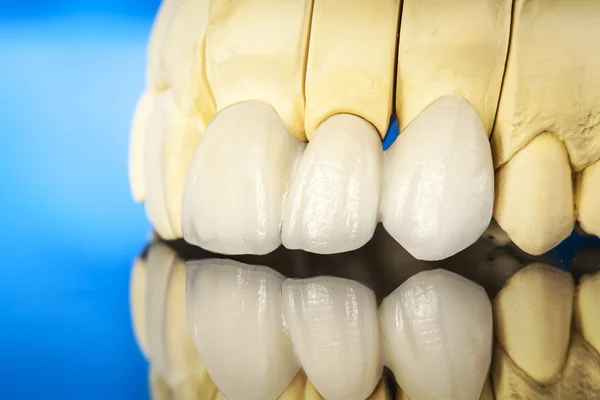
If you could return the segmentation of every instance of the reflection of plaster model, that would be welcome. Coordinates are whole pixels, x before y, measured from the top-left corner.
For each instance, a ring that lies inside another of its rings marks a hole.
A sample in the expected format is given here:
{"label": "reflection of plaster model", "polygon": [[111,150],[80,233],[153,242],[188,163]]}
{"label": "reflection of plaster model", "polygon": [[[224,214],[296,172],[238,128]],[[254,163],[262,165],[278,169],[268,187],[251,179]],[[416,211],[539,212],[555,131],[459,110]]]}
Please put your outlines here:
{"label": "reflection of plaster model", "polygon": [[[490,374],[497,399],[513,398],[558,399],[593,399],[600,389],[600,328],[597,310],[600,305],[600,265],[595,263],[594,274],[584,275],[576,287],[571,274],[538,262],[523,268],[505,249],[498,249],[483,239],[465,251],[438,264],[450,270],[429,269],[430,263],[418,262],[406,255],[392,261],[394,270],[406,264],[414,266],[410,277],[384,298],[377,312],[374,291],[348,277],[361,274],[351,269],[364,269],[363,273],[376,273],[371,284],[379,288],[391,278],[387,266],[378,266],[379,253],[354,254],[365,262],[352,266],[348,257],[348,271],[335,269],[341,277],[321,276],[290,280],[273,269],[225,259],[194,261],[184,267],[183,261],[165,244],[152,243],[145,259],[136,262],[131,277],[131,305],[136,339],[151,364],[154,394],[172,395],[180,399],[244,400],[251,398],[291,400],[353,399],[387,400],[391,398],[382,373],[383,363],[391,368],[399,385],[397,398],[414,400],[436,398],[494,400],[488,372],[493,351]],[[389,239],[376,248],[389,255],[399,246]],[[293,264],[295,252],[281,253],[276,263]],[[317,271],[326,266],[329,257],[321,257]],[[598,255],[585,253],[589,261]],[[254,257],[256,263],[270,257]],[[493,296],[492,302],[479,284]]]}
{"label": "reflection of plaster model", "polygon": [[[600,36],[600,4],[586,0],[456,0],[442,6],[438,0],[383,0],[375,2],[356,0],[254,0],[242,1],[212,0],[184,1],[165,0],[158,14],[148,49],[147,87],[139,101],[132,125],[130,172],[134,199],[146,202],[147,212],[159,235],[166,239],[182,238],[207,249],[226,254],[265,254],[282,245],[323,254],[351,251],[364,245],[372,236],[380,218],[395,239],[419,259],[436,260],[451,256],[474,242],[489,222],[491,209],[500,228],[522,250],[537,256],[555,246],[572,231],[576,219],[587,233],[600,234],[600,78],[598,41],[588,39]],[[394,106],[402,134],[385,156],[379,140],[385,135]],[[491,185],[495,165],[495,189]],[[577,174],[573,188],[571,173]]]}

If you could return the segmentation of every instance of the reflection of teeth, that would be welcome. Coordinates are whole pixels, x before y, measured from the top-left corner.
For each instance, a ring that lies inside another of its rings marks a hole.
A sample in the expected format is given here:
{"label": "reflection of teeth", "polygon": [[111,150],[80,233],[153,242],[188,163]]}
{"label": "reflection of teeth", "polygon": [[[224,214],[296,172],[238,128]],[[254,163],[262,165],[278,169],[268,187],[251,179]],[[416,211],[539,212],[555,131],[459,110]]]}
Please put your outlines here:
{"label": "reflection of teeth", "polygon": [[170,248],[162,244],[153,244],[149,251],[147,262],[146,317],[146,332],[148,343],[148,353],[156,372],[162,375],[170,386],[175,387],[191,376],[202,376],[205,371],[195,350],[192,339],[187,328],[185,297],[185,265]]}
{"label": "reflection of teeth", "polygon": [[288,184],[296,164],[305,146],[289,133],[275,111],[264,102],[252,101],[235,105],[220,112],[207,129],[198,146],[189,170],[184,196],[183,211],[183,229],[185,241],[208,250],[224,254],[266,254],[276,249],[281,243],[281,224],[283,204]]}
{"label": "reflection of teeth", "polygon": [[589,166],[582,171],[579,176],[577,188],[577,213],[581,226],[586,232],[600,237],[600,161]]}
{"label": "reflection of teeth", "polygon": [[574,310],[575,322],[577,329],[588,343],[600,354],[600,314],[597,312],[600,305],[600,273],[595,273],[597,274],[584,276],[580,281]]}
{"label": "reflection of teeth", "polygon": [[511,0],[454,0],[446,3],[441,8],[439,0],[403,0],[398,51],[398,69],[396,99],[396,109],[401,131],[424,109],[439,97],[453,94],[462,97],[472,105],[482,120],[485,131],[489,134],[495,117],[505,65],[510,32]]}
{"label": "reflection of teeth", "polygon": [[567,399],[597,399],[600,392],[600,354],[594,350],[594,340],[598,340],[598,294],[600,274],[582,279],[575,302],[575,330],[571,330],[571,307],[573,296],[573,280],[569,274],[542,264],[534,264],[524,268],[513,276],[495,299],[496,335],[501,345],[495,348],[492,376],[496,398],[512,398],[552,400]]}
{"label": "reflection of teeth", "polygon": [[464,249],[476,241],[489,225],[492,213],[494,185],[491,152],[483,126],[475,110],[461,98],[451,96],[438,100],[419,115],[400,136],[385,156],[384,176],[381,209],[382,221],[387,231],[416,258],[426,260],[439,260],[450,256]]}
{"label": "reflection of teeth", "polygon": [[188,263],[187,301],[190,326],[199,354],[215,384],[231,400],[242,399],[247,400],[276,398],[296,376],[299,366],[284,330],[281,312],[281,285],[284,277],[269,268],[252,266],[229,260],[205,260]]}
{"label": "reflection of teeth", "polygon": [[143,260],[139,258],[134,265],[130,281],[130,304],[132,319],[134,333],[138,344],[145,358],[150,360],[150,355],[147,342],[146,319],[146,301],[148,297],[146,293],[147,285],[147,263]]}
{"label": "reflection of teeth", "polygon": [[325,277],[318,277],[313,279],[299,280],[286,280],[283,284],[282,294],[284,319],[296,354],[304,370],[321,395],[328,399],[365,399],[373,392],[381,376],[382,370],[379,327],[375,295],[371,290],[354,281],[339,278]]}
{"label": "reflection of teeth", "polygon": [[479,399],[486,378],[491,357],[492,341],[492,308],[486,293],[481,287],[453,273],[442,270],[434,270],[420,273],[409,279],[383,301],[380,308],[380,317],[385,357],[399,384],[411,399],[447,398],[452,399]]}
{"label": "reflection of teeth", "polygon": [[372,236],[377,223],[383,160],[382,146],[376,130],[370,123],[356,116],[345,114],[340,114],[330,118],[317,129],[305,151],[291,185],[286,202],[283,220],[283,243],[287,248],[296,249],[300,248],[315,253],[328,254],[349,251],[362,247]]}
{"label": "reflection of teeth", "polygon": [[510,279],[494,301],[494,312],[496,335],[497,339],[516,365],[520,367],[538,382],[549,382],[558,374],[565,360],[570,334],[570,325],[574,286],[572,277],[567,273],[543,264],[533,264],[524,268]]}
{"label": "reflection of teeth", "polygon": [[567,154],[561,141],[551,134],[546,133],[536,137],[496,173],[496,195],[494,216],[500,226],[521,249],[533,255],[539,255],[551,249],[571,234],[574,224],[574,212],[571,171]]}

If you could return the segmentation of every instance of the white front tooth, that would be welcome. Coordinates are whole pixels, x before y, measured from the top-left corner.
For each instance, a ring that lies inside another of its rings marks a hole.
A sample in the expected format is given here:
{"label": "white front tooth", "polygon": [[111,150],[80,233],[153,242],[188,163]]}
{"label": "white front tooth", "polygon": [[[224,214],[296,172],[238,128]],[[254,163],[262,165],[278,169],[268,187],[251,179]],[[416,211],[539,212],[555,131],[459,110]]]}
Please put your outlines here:
{"label": "white front tooth", "polygon": [[135,201],[140,202],[144,200],[145,185],[144,166],[145,168],[144,157],[144,151],[146,144],[147,126],[154,104],[156,95],[151,91],[146,91],[138,101],[131,126],[129,157],[129,170],[130,184],[133,197]]}
{"label": "white front tooth", "polygon": [[478,399],[486,379],[491,359],[492,343],[492,306],[483,288],[456,274],[440,269],[419,273],[408,280],[382,301],[380,309],[380,318],[386,363],[392,370],[398,383],[412,400],[429,399]]}
{"label": "white front tooth", "polygon": [[482,123],[473,107],[459,97],[449,96],[436,101],[419,115],[402,133],[385,156],[381,210],[382,222],[387,231],[408,251],[416,258],[431,261],[444,259],[457,253],[475,242],[487,228],[492,216],[494,197],[494,174],[490,146]]}
{"label": "white front tooth", "polygon": [[267,267],[253,266],[230,260],[216,260],[212,259],[188,263],[187,302],[188,319],[194,340],[201,358],[215,384],[230,400],[250,400],[275,399],[295,377],[300,367],[284,329],[281,310],[281,287],[284,276]]}
{"label": "white front tooth", "polygon": [[169,218],[167,210],[165,183],[165,173],[163,159],[163,152],[166,140],[166,135],[169,117],[169,107],[173,107],[171,91],[167,91],[157,97],[152,110],[147,125],[146,142],[144,152],[144,176],[152,179],[144,179],[145,191],[146,213],[153,224],[157,233],[164,239],[168,240],[175,238]]}
{"label": "white front tooth", "polygon": [[383,151],[377,131],[369,122],[357,116],[346,114],[340,114],[327,119],[315,132],[305,151],[290,187],[284,210],[282,242],[287,248],[304,250],[316,253],[327,254],[349,251],[362,247],[373,235],[377,223],[383,163]]}
{"label": "white front tooth", "polygon": [[226,254],[266,254],[276,249],[281,243],[281,222],[284,199],[288,184],[305,145],[291,135],[275,111],[264,102],[251,101],[238,104],[221,111],[205,131],[190,165],[184,192],[183,207],[183,233],[186,241],[210,251]]}
{"label": "white front tooth", "polygon": [[284,320],[290,336],[295,352],[307,375],[322,396],[328,399],[365,399],[373,392],[378,383],[382,373],[381,351],[379,325],[375,295],[372,290],[354,281],[331,277],[318,277],[313,279],[297,280],[288,279],[284,282],[282,292]]}

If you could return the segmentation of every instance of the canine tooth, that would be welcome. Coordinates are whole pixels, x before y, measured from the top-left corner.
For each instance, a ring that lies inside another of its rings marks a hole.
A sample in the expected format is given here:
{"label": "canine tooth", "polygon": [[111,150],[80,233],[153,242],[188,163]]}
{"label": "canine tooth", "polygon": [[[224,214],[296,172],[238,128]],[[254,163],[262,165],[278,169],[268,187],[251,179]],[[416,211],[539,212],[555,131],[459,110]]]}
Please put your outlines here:
{"label": "canine tooth", "polygon": [[146,359],[150,359],[150,354],[148,348],[148,344],[146,328],[146,302],[147,296],[146,292],[147,282],[147,266],[146,261],[142,259],[137,259],[133,267],[130,282],[130,305],[133,329],[136,341]]}
{"label": "canine tooth", "polygon": [[317,129],[306,149],[291,184],[284,208],[282,242],[287,248],[304,250],[316,253],[327,254],[349,251],[362,247],[372,237],[377,224],[383,162],[383,153],[381,143],[374,127],[368,122],[354,115],[340,114],[330,118]]}
{"label": "canine tooth", "polygon": [[310,35],[310,43],[306,73],[306,134],[310,140],[321,123],[336,114],[351,114],[360,116],[374,125],[382,138],[386,134],[392,110],[394,86],[395,51],[400,0],[381,0],[375,3],[359,0],[315,0]]}
{"label": "canine tooth", "polygon": [[598,312],[600,305],[600,272],[595,274],[583,276],[580,281],[574,309],[575,325],[586,341],[600,353],[600,316]]}
{"label": "canine tooth", "polygon": [[288,279],[283,283],[282,294],[283,314],[286,327],[296,354],[306,374],[322,396],[328,399],[366,399],[375,389],[381,377],[382,369],[380,336],[376,300],[373,291],[354,281],[331,277],[317,277],[312,279],[298,280]]}
{"label": "canine tooth", "polygon": [[144,151],[146,144],[146,137],[150,115],[153,109],[156,95],[151,91],[146,91],[140,98],[136,107],[132,123],[131,130],[129,157],[129,170],[130,184],[134,200],[141,203],[144,199],[145,185],[144,166],[145,168],[144,157]]}
{"label": "canine tooth", "polygon": [[[165,38],[163,61],[164,75],[168,77],[175,102],[186,113],[199,114],[205,127],[213,118],[215,113],[215,105],[206,76],[204,55],[205,47],[205,35],[209,20],[210,0],[181,1]],[[194,149],[194,145],[189,145]]]}
{"label": "canine tooth", "polygon": [[561,141],[551,134],[547,133],[538,136],[496,172],[496,194],[494,216],[497,222],[519,248],[532,255],[540,255],[551,249],[569,236],[573,229],[575,220],[570,166],[567,153]]}
{"label": "canine tooth", "polygon": [[[540,133],[549,132],[555,134],[566,147],[573,170],[578,171],[600,158],[600,78],[598,41],[588,39],[600,37],[600,3],[586,0],[558,0],[549,2],[542,0],[515,0],[513,8],[511,42],[500,102],[492,136],[492,145],[496,166],[502,165],[510,160],[513,155]],[[547,160],[553,160],[552,156],[546,155]],[[524,220],[523,225],[532,225]]]}
{"label": "canine tooth", "polygon": [[383,301],[380,307],[380,317],[386,363],[393,371],[397,381],[407,395],[414,400],[435,398],[456,399],[478,399],[482,391],[490,363],[492,346],[492,308],[487,295],[481,287],[456,274],[440,269],[420,273],[409,279]]}
{"label": "canine tooth", "polygon": [[291,1],[269,0],[250,0],[233,2],[229,0],[211,0],[210,19],[206,39],[206,71],[218,111],[238,103],[251,100],[261,100],[272,106],[291,132],[300,140],[305,140],[304,125],[304,81],[312,5],[312,0],[295,0]]}
{"label": "canine tooth", "polygon": [[238,104],[221,111],[207,129],[197,148],[188,173],[183,202],[183,233],[186,241],[210,251],[225,254],[266,254],[276,249],[281,243],[281,232],[283,205],[289,181],[305,146],[289,133],[275,111],[264,102],[252,101]]}
{"label": "canine tooth", "polygon": [[473,106],[482,120],[486,134],[490,133],[494,120],[498,103],[506,59],[510,32],[511,10],[512,0],[462,0],[446,2],[442,8],[438,0],[404,0],[402,9],[398,55],[396,106],[400,129],[404,130],[419,113],[434,101],[443,96],[455,95],[463,98]]}
{"label": "canine tooth", "polygon": [[583,229],[588,233],[600,237],[600,161],[597,162],[585,168],[579,175],[577,190],[577,198],[576,202],[578,219]]}
{"label": "canine tooth", "polygon": [[494,300],[495,336],[515,364],[540,384],[550,382],[558,374],[564,363],[569,342],[574,285],[571,275],[556,268],[539,263],[534,263],[522,269],[510,279]]}
{"label": "canine tooth", "polygon": [[168,240],[175,238],[168,214],[166,201],[165,180],[165,175],[163,159],[163,152],[166,140],[166,133],[168,128],[169,110],[172,106],[171,91],[166,91],[159,96],[154,103],[147,125],[147,131],[145,140],[144,159],[144,177],[150,178],[144,180],[144,186],[145,188],[144,197],[146,205],[146,212],[156,231],[163,239]]}
{"label": "canine tooth", "polygon": [[299,366],[285,332],[281,312],[281,284],[285,277],[269,268],[244,264],[231,260],[215,260],[188,262],[187,302],[190,328],[200,356],[217,387],[231,400],[273,399],[282,393],[298,372]]}
{"label": "canine tooth", "polygon": [[381,201],[381,214],[384,227],[404,248],[416,258],[430,261],[444,259],[464,249],[475,242],[487,228],[492,217],[494,190],[493,167],[489,145],[483,126],[474,108],[458,97],[450,96],[436,101],[419,115],[401,134],[385,155],[383,186]]}
{"label": "canine tooth", "polygon": [[185,289],[186,279],[185,265],[168,246],[156,242],[149,250],[146,296],[146,317],[149,352],[153,367],[163,376],[168,384],[174,388],[191,376],[200,377],[206,374],[205,370],[199,358],[187,327],[186,308],[186,293]]}

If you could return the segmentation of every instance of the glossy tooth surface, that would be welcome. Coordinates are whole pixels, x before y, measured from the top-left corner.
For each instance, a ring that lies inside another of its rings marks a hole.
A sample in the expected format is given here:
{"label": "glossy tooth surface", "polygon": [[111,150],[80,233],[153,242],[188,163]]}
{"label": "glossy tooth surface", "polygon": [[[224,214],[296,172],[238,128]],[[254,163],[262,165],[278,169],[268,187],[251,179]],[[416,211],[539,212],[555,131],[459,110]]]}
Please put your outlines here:
{"label": "glossy tooth surface", "polygon": [[187,326],[186,307],[186,292],[185,288],[186,280],[185,266],[182,260],[176,256],[172,249],[161,243],[154,243],[149,250],[148,256],[146,298],[146,333],[148,340],[148,353],[153,367],[158,374],[162,375],[167,383],[174,388],[192,377],[202,377],[206,375],[206,371],[200,361]]}
{"label": "glossy tooth surface", "polygon": [[376,130],[369,122],[352,115],[342,114],[330,118],[317,129],[306,149],[290,186],[284,210],[282,243],[288,248],[305,250],[313,253],[329,254],[353,250],[362,247],[372,236],[377,223],[383,161],[383,153],[381,143]]}
{"label": "glossy tooth surface", "polygon": [[449,96],[438,100],[422,112],[401,134],[385,155],[383,186],[381,198],[381,216],[384,227],[400,244],[416,258],[430,261],[444,259],[464,249],[476,241],[488,227],[492,216],[494,193],[494,177],[490,146],[482,124],[474,108],[458,97]]}
{"label": "glossy tooth surface", "polygon": [[168,34],[181,3],[181,0],[162,0],[162,1],[153,24],[147,51],[147,83],[148,87],[155,90],[160,93],[168,88],[168,78],[162,65],[164,59],[165,47],[167,43]]}
{"label": "glossy tooth surface", "polygon": [[317,277],[312,279],[298,280],[289,279],[283,282],[282,294],[284,319],[295,353],[310,380],[322,396],[328,399],[365,399],[373,392],[379,381],[382,373],[381,350],[379,325],[375,295],[372,290],[354,281],[332,277]]}
{"label": "glossy tooth surface", "polygon": [[305,145],[291,135],[275,111],[265,103],[256,100],[235,105],[220,112],[206,130],[196,150],[187,178],[183,202],[183,232],[185,241],[210,251],[226,254],[266,254],[276,249],[281,243],[282,210],[289,182]]}
{"label": "glossy tooth surface", "polygon": [[575,223],[571,170],[567,153],[561,141],[549,132],[538,136],[496,172],[496,187],[494,216],[499,225],[519,248],[532,255],[540,255],[553,248],[570,235]]}
{"label": "glossy tooth surface", "polygon": [[403,131],[423,109],[442,96],[455,95],[463,98],[473,106],[482,120],[486,133],[490,134],[496,113],[507,54],[511,22],[511,0],[455,0],[442,3],[438,0],[403,0],[398,48],[396,104],[396,110],[400,127]]}
{"label": "glossy tooth surface", "polygon": [[163,239],[168,240],[175,238],[169,218],[167,209],[164,166],[163,159],[164,149],[166,142],[166,137],[169,121],[169,110],[173,105],[171,91],[166,91],[157,98],[152,109],[147,125],[147,131],[145,140],[144,159],[144,172],[143,176],[149,178],[144,180],[144,197],[146,208],[146,212],[156,231]]}
{"label": "glossy tooth surface", "polygon": [[199,354],[211,377],[221,392],[231,400],[275,399],[295,377],[300,367],[284,329],[281,308],[281,285],[284,277],[270,268],[244,264],[231,260],[214,260],[197,261],[188,263],[187,299],[188,321]]}
{"label": "glossy tooth surface", "polygon": [[537,263],[522,269],[510,279],[494,300],[495,337],[516,365],[538,382],[545,383],[552,381],[560,371],[564,363],[569,342],[574,288],[573,280],[570,274],[553,267]]}
{"label": "glossy tooth surface", "polygon": [[386,363],[392,370],[398,383],[411,400],[439,398],[450,399],[478,399],[484,385],[491,359],[492,341],[492,306],[483,288],[453,273],[439,269],[419,273],[408,280],[384,300],[380,307],[380,317]]}
{"label": "glossy tooth surface", "polygon": [[581,227],[588,233],[600,237],[600,160],[583,170],[579,175],[578,179],[576,204],[577,208],[577,217],[580,222]]}

